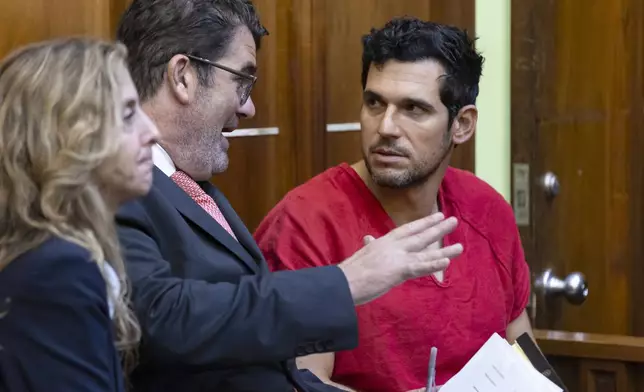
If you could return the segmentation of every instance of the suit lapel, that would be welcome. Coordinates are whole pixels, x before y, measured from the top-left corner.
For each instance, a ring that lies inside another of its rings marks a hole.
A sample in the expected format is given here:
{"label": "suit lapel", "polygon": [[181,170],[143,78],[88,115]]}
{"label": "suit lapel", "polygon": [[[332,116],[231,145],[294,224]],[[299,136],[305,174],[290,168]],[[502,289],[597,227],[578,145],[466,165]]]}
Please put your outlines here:
{"label": "suit lapel", "polygon": [[185,218],[197,225],[207,233],[214,239],[226,247],[249,267],[254,271],[258,271],[258,266],[249,252],[220,225],[200,206],[166,175],[155,166],[154,175],[154,184],[179,212]]}
{"label": "suit lapel", "polygon": [[258,263],[263,259],[261,252],[251,233],[249,231],[241,219],[236,213],[227,199],[213,184],[207,183],[203,187],[209,195],[214,199],[239,241]]}

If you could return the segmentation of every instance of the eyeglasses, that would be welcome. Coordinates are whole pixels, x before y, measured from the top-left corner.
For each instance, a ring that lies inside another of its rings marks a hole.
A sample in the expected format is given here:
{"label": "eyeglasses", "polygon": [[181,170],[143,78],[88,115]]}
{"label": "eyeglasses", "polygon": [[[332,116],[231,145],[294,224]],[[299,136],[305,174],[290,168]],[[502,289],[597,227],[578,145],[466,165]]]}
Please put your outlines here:
{"label": "eyeglasses", "polygon": [[240,97],[240,106],[243,106],[247,101],[254,85],[257,80],[257,76],[238,71],[233,69],[222,65],[212,61],[197,56],[185,54],[185,56],[196,61],[201,62],[220,69],[224,70],[237,76],[241,78],[241,84],[240,86],[242,90]]}

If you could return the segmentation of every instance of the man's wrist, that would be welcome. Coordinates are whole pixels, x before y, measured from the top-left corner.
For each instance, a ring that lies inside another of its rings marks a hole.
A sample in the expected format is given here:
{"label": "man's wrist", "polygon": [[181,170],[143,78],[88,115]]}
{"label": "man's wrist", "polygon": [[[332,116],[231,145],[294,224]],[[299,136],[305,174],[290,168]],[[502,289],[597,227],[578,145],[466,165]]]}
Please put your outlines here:
{"label": "man's wrist", "polygon": [[364,300],[360,294],[359,285],[351,267],[346,265],[343,261],[343,263],[338,264],[338,268],[342,271],[347,282],[351,297],[352,297],[355,306],[362,304]]}

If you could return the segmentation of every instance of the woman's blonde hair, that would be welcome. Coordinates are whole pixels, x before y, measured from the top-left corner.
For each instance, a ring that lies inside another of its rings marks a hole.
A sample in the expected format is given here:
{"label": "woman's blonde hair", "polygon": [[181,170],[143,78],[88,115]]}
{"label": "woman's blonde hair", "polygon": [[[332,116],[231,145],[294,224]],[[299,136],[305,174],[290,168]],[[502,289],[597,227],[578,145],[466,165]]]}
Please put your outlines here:
{"label": "woman's blonde hair", "polygon": [[[20,255],[38,246],[52,236],[58,236],[87,249],[97,264],[107,284],[107,292],[114,306],[115,344],[125,355],[125,364],[130,364],[140,336],[139,327],[128,303],[129,292],[123,260],[119,249],[114,220],[115,207],[108,204],[103,195],[105,190],[99,179],[101,171],[106,170],[106,163],[116,159],[123,127],[122,102],[119,74],[126,71],[126,49],[120,44],[85,38],[69,38],[40,43],[23,48],[9,55],[0,65],[0,270]],[[110,264],[120,280],[120,292],[116,296],[105,271],[104,264]]]}

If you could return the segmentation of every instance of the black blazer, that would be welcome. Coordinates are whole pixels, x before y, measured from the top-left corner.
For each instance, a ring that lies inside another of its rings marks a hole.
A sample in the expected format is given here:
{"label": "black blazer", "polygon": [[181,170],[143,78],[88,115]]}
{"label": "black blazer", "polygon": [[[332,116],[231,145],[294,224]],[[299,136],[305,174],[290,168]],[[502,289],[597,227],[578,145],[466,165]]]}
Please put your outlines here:
{"label": "black blazer", "polygon": [[105,281],[86,250],[62,239],[52,238],[36,248],[22,255],[0,271],[0,391],[21,391],[66,392],[70,391],[105,392],[123,391],[123,381],[119,358],[115,349],[112,322],[109,316]]}
{"label": "black blazer", "polygon": [[143,336],[140,365],[132,379],[136,392],[253,391],[293,392],[295,385],[303,391],[325,391],[337,389],[320,384],[307,372],[298,371],[292,358],[309,354],[349,349],[357,346],[357,323],[353,301],[344,274],[335,266],[295,271],[271,273],[251,235],[224,196],[209,182],[199,184],[213,197],[232,228],[239,242],[230,235],[163,172],[155,167],[153,188],[146,197],[123,206],[117,214],[118,231],[133,289],[134,307],[142,326]]}

